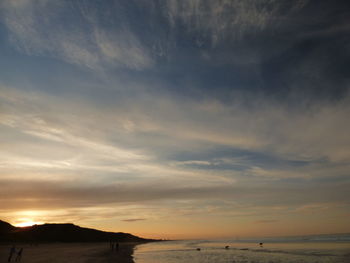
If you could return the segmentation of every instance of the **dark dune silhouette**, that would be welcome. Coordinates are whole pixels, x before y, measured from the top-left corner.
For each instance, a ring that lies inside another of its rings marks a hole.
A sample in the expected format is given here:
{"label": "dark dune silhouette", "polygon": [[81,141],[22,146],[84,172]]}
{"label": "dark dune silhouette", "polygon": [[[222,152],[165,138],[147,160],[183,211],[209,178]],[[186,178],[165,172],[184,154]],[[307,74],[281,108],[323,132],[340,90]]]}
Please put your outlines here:
{"label": "dark dune silhouette", "polygon": [[104,242],[114,240],[112,241],[125,242],[145,242],[154,241],[156,240],[141,238],[128,233],[118,232],[119,233],[101,231],[94,229],[80,227],[76,225],[68,223],[66,224],[51,224],[35,225],[27,227],[15,227],[8,223],[0,220],[0,242],[76,242]]}

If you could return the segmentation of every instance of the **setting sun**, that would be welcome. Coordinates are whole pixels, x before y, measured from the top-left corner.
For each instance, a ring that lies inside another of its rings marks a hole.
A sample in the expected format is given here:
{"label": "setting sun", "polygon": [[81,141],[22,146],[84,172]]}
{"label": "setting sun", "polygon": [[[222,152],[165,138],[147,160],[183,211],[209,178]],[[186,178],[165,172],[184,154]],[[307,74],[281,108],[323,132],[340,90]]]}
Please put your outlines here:
{"label": "setting sun", "polygon": [[22,220],[18,222],[20,223],[13,224],[17,227],[26,227],[38,224],[43,224],[43,222],[41,222],[30,220],[24,220],[22,221]]}

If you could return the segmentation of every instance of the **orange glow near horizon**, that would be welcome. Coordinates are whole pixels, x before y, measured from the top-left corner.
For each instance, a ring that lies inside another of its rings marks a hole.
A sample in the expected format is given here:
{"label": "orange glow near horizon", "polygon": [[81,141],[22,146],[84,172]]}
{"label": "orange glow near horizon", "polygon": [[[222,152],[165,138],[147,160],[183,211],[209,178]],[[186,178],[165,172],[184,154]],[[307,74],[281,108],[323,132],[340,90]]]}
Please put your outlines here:
{"label": "orange glow near horizon", "polygon": [[287,217],[283,218],[282,216],[271,223],[267,222],[257,222],[256,217],[249,220],[245,218],[227,218],[225,219],[207,216],[204,222],[201,216],[191,216],[191,218],[183,219],[180,216],[172,219],[165,218],[161,219],[151,219],[135,221],[124,221],[120,219],[115,219],[99,220],[93,221],[55,215],[54,211],[25,210],[18,212],[16,216],[5,218],[6,221],[17,227],[25,227],[47,223],[65,223],[70,222],[82,227],[93,228],[98,230],[116,232],[125,232],[145,238],[166,239],[208,239],[239,238],[306,235],[317,234],[345,233],[349,232],[348,224],[346,220],[338,220],[336,227],[333,221],[326,225],[322,222],[316,222],[317,215],[309,215],[309,218],[300,217],[293,220]]}
{"label": "orange glow near horizon", "polygon": [[30,220],[20,220],[19,223],[15,223],[14,226],[19,227],[25,227],[41,224],[43,224],[43,222],[41,222]]}
{"label": "orange glow near horizon", "polygon": [[23,210],[15,213],[14,220],[10,220],[10,221],[14,226],[19,227],[26,227],[38,224],[44,224],[42,216],[46,214],[48,212],[47,211],[27,210]]}

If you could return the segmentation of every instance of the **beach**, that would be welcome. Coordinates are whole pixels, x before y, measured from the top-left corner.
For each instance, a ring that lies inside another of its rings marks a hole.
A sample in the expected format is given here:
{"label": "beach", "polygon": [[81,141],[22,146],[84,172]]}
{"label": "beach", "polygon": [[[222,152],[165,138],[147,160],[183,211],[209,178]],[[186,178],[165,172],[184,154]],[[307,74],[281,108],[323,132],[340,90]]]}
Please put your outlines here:
{"label": "beach", "polygon": [[[139,243],[120,243],[118,251],[112,251],[108,242],[104,243],[63,243],[41,244],[36,245],[22,244],[16,244],[17,250],[23,247],[23,254],[20,262],[29,263],[48,263],[46,262],[55,263],[65,262],[86,263],[106,263],[110,262],[127,263],[134,263],[132,255],[134,247]],[[7,262],[12,245],[8,244],[0,245],[0,262]],[[16,254],[12,258],[11,262],[15,262]]]}

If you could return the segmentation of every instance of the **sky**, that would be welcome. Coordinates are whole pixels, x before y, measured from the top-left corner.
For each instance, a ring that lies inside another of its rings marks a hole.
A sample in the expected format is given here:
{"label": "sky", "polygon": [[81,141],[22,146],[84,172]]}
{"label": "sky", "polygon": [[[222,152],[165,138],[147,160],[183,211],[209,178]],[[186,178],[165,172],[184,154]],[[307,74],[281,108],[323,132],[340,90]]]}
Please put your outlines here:
{"label": "sky", "polygon": [[350,232],[349,218],[350,214],[350,6],[349,1],[307,0],[105,0],[0,0],[0,218],[18,226],[39,223],[71,222],[81,226],[119,232],[127,232],[150,238],[224,238],[297,235]]}

